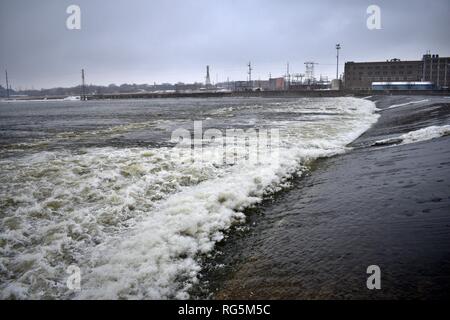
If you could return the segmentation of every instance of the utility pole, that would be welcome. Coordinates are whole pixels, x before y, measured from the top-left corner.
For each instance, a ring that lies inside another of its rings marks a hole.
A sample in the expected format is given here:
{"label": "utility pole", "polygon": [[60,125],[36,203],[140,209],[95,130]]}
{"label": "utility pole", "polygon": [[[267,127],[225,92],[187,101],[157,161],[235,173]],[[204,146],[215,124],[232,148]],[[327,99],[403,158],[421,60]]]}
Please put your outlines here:
{"label": "utility pole", "polygon": [[5,70],[6,82],[6,90],[7,98],[8,100],[10,96],[9,95],[9,87],[8,74],[7,70]]}
{"label": "utility pole", "polygon": [[251,66],[251,62],[249,62],[248,65],[248,77],[249,85],[252,89],[253,85],[252,87],[252,81],[251,74],[252,70]]}
{"label": "utility pole", "polygon": [[289,66],[289,62],[287,62],[286,69],[286,74],[287,88],[289,88],[290,84],[290,73]]}
{"label": "utility pole", "polygon": [[85,76],[84,69],[82,69],[81,72],[82,80],[81,97],[80,97],[82,101],[86,100],[85,85]]}
{"label": "utility pole", "polygon": [[336,72],[336,79],[339,79],[339,50],[341,49],[341,45],[340,44],[336,44],[336,49],[337,53],[336,57],[337,61]]}
{"label": "utility pole", "polygon": [[448,82],[447,78],[448,72],[447,68],[448,70],[448,66],[449,64],[447,59],[445,60],[445,64],[444,79],[445,79],[444,82],[444,86],[447,86],[448,88]]}

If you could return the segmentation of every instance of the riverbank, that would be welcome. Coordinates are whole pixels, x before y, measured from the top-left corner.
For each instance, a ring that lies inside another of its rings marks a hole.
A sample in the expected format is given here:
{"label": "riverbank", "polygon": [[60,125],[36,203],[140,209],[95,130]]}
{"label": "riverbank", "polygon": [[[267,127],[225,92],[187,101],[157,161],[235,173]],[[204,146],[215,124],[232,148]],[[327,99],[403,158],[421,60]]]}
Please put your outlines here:
{"label": "riverbank", "polygon": [[[349,96],[356,97],[364,97],[373,95],[400,96],[415,96],[419,95],[436,96],[446,96],[450,95],[450,91],[436,90],[420,90],[422,91],[410,90],[375,91],[369,90],[360,91],[344,90],[337,91],[333,90],[281,90],[279,91],[203,91],[185,92],[181,91],[177,92],[145,92],[123,93],[98,94],[86,95],[86,100],[118,100],[141,99],[159,99],[182,98],[223,98],[230,97],[234,98],[239,97],[268,98],[282,98],[327,97],[345,97]],[[62,94],[57,96],[22,96],[9,99],[2,101],[49,101],[66,100],[79,101],[81,97],[77,99]]]}
{"label": "riverbank", "polygon": [[[409,142],[403,135],[423,128],[450,125],[450,99],[443,97],[380,96],[371,98],[380,110],[381,117],[373,127],[351,144],[354,149],[346,154],[317,161],[310,175],[296,179],[291,189],[264,203],[256,212],[249,214],[246,230],[231,233],[228,240],[219,245],[217,254],[203,278],[209,282],[209,290],[215,299],[449,299],[450,286],[450,135],[414,143]],[[366,286],[367,275],[366,270],[369,265],[378,265],[381,270],[381,290],[368,290]]]}

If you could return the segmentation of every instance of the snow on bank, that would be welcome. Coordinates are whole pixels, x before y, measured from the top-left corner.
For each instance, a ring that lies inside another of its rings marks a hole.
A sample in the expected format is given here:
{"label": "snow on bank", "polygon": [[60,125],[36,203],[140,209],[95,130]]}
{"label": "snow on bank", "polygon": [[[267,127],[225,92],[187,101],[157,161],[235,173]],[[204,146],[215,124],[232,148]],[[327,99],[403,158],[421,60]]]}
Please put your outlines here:
{"label": "snow on bank", "polygon": [[424,100],[408,102],[406,103],[392,105],[389,107],[385,109],[384,110],[396,108],[405,106],[409,105],[416,104],[424,103],[429,101],[429,99],[424,99]]}
{"label": "snow on bank", "polygon": [[450,125],[445,125],[443,126],[432,126],[413,131],[409,132],[398,137],[390,138],[377,141],[372,145],[376,146],[388,145],[397,144],[407,144],[429,140],[437,138],[448,135],[450,135]]}

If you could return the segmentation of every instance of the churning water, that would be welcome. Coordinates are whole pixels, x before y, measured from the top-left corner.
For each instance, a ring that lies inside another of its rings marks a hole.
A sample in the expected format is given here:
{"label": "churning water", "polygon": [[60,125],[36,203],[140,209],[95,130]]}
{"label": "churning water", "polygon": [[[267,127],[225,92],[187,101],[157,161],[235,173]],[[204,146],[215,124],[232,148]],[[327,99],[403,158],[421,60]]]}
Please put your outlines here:
{"label": "churning water", "polygon": [[[213,252],[215,243],[223,239],[225,233],[232,225],[246,221],[243,211],[289,185],[289,178],[305,171],[312,160],[345,152],[346,146],[376,122],[375,105],[370,101],[352,98],[326,98],[304,99],[215,98],[211,99],[174,99],[130,101],[75,101],[15,102],[0,102],[0,297],[5,298],[127,298],[189,298],[189,289],[199,281],[197,276],[202,267],[200,257]],[[218,145],[213,143],[204,146],[201,161],[193,161],[171,139],[172,131],[181,128],[192,130],[195,121],[202,121],[203,130],[216,129],[224,133],[228,129],[279,129],[279,140],[270,153],[259,154],[260,161],[250,161],[238,156],[232,164],[217,160]],[[71,264],[81,268],[81,291],[72,291],[66,287],[67,269]]]}

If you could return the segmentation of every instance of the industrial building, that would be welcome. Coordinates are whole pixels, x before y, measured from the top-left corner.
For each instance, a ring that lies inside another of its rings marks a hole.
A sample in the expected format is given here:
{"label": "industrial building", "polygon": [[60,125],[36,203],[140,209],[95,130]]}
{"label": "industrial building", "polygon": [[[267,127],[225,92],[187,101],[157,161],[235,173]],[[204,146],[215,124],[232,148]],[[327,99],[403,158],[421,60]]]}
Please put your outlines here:
{"label": "industrial building", "polygon": [[286,85],[285,80],[282,76],[278,78],[271,78],[268,80],[263,80],[241,81],[234,81],[231,86],[232,91],[279,91],[286,90]]}
{"label": "industrial building", "polygon": [[270,78],[269,81],[269,90],[277,91],[280,90],[284,90],[286,85],[285,83],[285,79],[282,77],[278,77],[280,78]]}
{"label": "industrial building", "polygon": [[[347,90],[372,90],[372,83],[377,82],[389,83],[398,82],[431,82],[433,89],[448,89],[450,80],[449,77],[449,70],[450,57],[442,58],[437,55],[425,54],[422,60],[410,61],[402,61],[398,59],[393,59],[383,62],[346,62],[344,73],[344,85]],[[422,88],[425,86],[417,86],[417,88]],[[414,86],[409,87],[414,91]]]}

